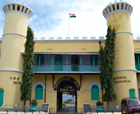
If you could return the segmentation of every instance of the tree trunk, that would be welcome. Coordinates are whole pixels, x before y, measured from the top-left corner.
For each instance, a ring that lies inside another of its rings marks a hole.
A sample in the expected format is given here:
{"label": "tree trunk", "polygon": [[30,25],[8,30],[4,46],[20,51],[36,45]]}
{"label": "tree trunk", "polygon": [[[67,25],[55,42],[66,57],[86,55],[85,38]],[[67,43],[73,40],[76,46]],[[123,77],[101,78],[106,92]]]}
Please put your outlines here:
{"label": "tree trunk", "polygon": [[109,111],[109,101],[107,101],[107,111]]}
{"label": "tree trunk", "polygon": [[31,105],[31,98],[30,100],[30,107]]}
{"label": "tree trunk", "polygon": [[26,107],[25,109],[26,103],[26,101],[24,101],[24,112],[26,112]]}
{"label": "tree trunk", "polygon": [[[103,98],[102,99],[102,103],[104,106],[104,103]],[[103,97],[103,89],[102,90],[102,97]]]}

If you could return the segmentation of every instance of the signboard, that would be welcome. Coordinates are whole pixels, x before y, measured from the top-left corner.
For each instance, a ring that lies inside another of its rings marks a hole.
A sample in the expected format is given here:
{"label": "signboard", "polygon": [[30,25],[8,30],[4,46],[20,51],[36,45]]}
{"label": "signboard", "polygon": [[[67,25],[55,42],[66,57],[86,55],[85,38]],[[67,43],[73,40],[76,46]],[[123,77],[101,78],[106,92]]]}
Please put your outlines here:
{"label": "signboard", "polygon": [[117,76],[113,78],[114,80],[115,85],[116,84],[123,83],[131,83],[131,80],[127,79],[127,77],[125,76]]}
{"label": "signboard", "polygon": [[46,112],[48,112],[49,104],[43,104],[41,108],[41,111]]}
{"label": "signboard", "polygon": [[57,91],[62,92],[75,92],[77,90],[74,88],[58,88]]}
{"label": "signboard", "polygon": [[78,83],[74,78],[70,77],[66,76],[68,77],[63,77],[58,80],[54,86],[54,90],[57,90],[58,87],[61,82],[65,81],[69,81],[73,82],[76,86],[76,89],[79,90],[80,90],[80,87]]}

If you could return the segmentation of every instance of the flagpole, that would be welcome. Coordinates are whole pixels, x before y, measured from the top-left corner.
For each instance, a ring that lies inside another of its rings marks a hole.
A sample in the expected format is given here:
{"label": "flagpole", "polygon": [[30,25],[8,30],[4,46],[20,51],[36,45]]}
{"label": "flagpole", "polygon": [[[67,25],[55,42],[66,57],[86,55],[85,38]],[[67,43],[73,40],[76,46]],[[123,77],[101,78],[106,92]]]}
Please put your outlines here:
{"label": "flagpole", "polygon": [[68,37],[69,35],[69,15],[68,17]]}

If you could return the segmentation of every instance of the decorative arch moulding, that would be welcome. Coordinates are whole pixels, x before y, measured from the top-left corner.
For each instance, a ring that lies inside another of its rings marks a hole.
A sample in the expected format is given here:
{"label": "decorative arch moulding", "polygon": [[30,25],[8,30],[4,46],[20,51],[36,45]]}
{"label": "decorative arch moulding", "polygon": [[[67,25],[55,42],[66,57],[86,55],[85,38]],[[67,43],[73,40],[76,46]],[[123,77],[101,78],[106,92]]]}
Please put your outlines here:
{"label": "decorative arch moulding", "polygon": [[55,84],[54,86],[54,90],[57,90],[60,83],[64,81],[70,81],[74,83],[76,87],[77,90],[80,90],[80,86],[78,82],[73,78],[68,76],[64,77],[63,77],[58,80]]}

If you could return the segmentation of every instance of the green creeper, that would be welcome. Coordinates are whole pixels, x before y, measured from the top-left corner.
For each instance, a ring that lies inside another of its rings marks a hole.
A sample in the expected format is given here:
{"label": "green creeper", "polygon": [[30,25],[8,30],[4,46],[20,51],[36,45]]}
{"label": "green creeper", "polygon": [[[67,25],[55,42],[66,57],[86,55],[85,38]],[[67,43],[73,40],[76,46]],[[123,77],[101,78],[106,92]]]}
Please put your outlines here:
{"label": "green creeper", "polygon": [[31,99],[31,94],[32,82],[33,70],[32,70],[34,59],[34,44],[33,40],[34,36],[33,32],[29,26],[28,25],[27,32],[26,41],[24,45],[25,47],[25,51],[24,64],[22,80],[22,83],[20,88],[20,92],[21,96],[20,97],[21,101],[24,101],[24,106],[26,105],[26,101],[32,100]]}
{"label": "green creeper", "polygon": [[[100,81],[102,88],[102,100],[107,102],[107,104],[108,106],[110,101],[115,101],[117,99],[116,95],[114,91],[114,82],[113,77],[115,62],[114,63],[115,57],[115,44],[116,34],[115,29],[110,26],[109,25],[107,32],[105,44],[104,50],[102,46],[99,53],[100,54],[101,60],[101,64],[100,71],[101,69],[100,77]],[[105,89],[105,93],[103,96],[103,89]]]}

